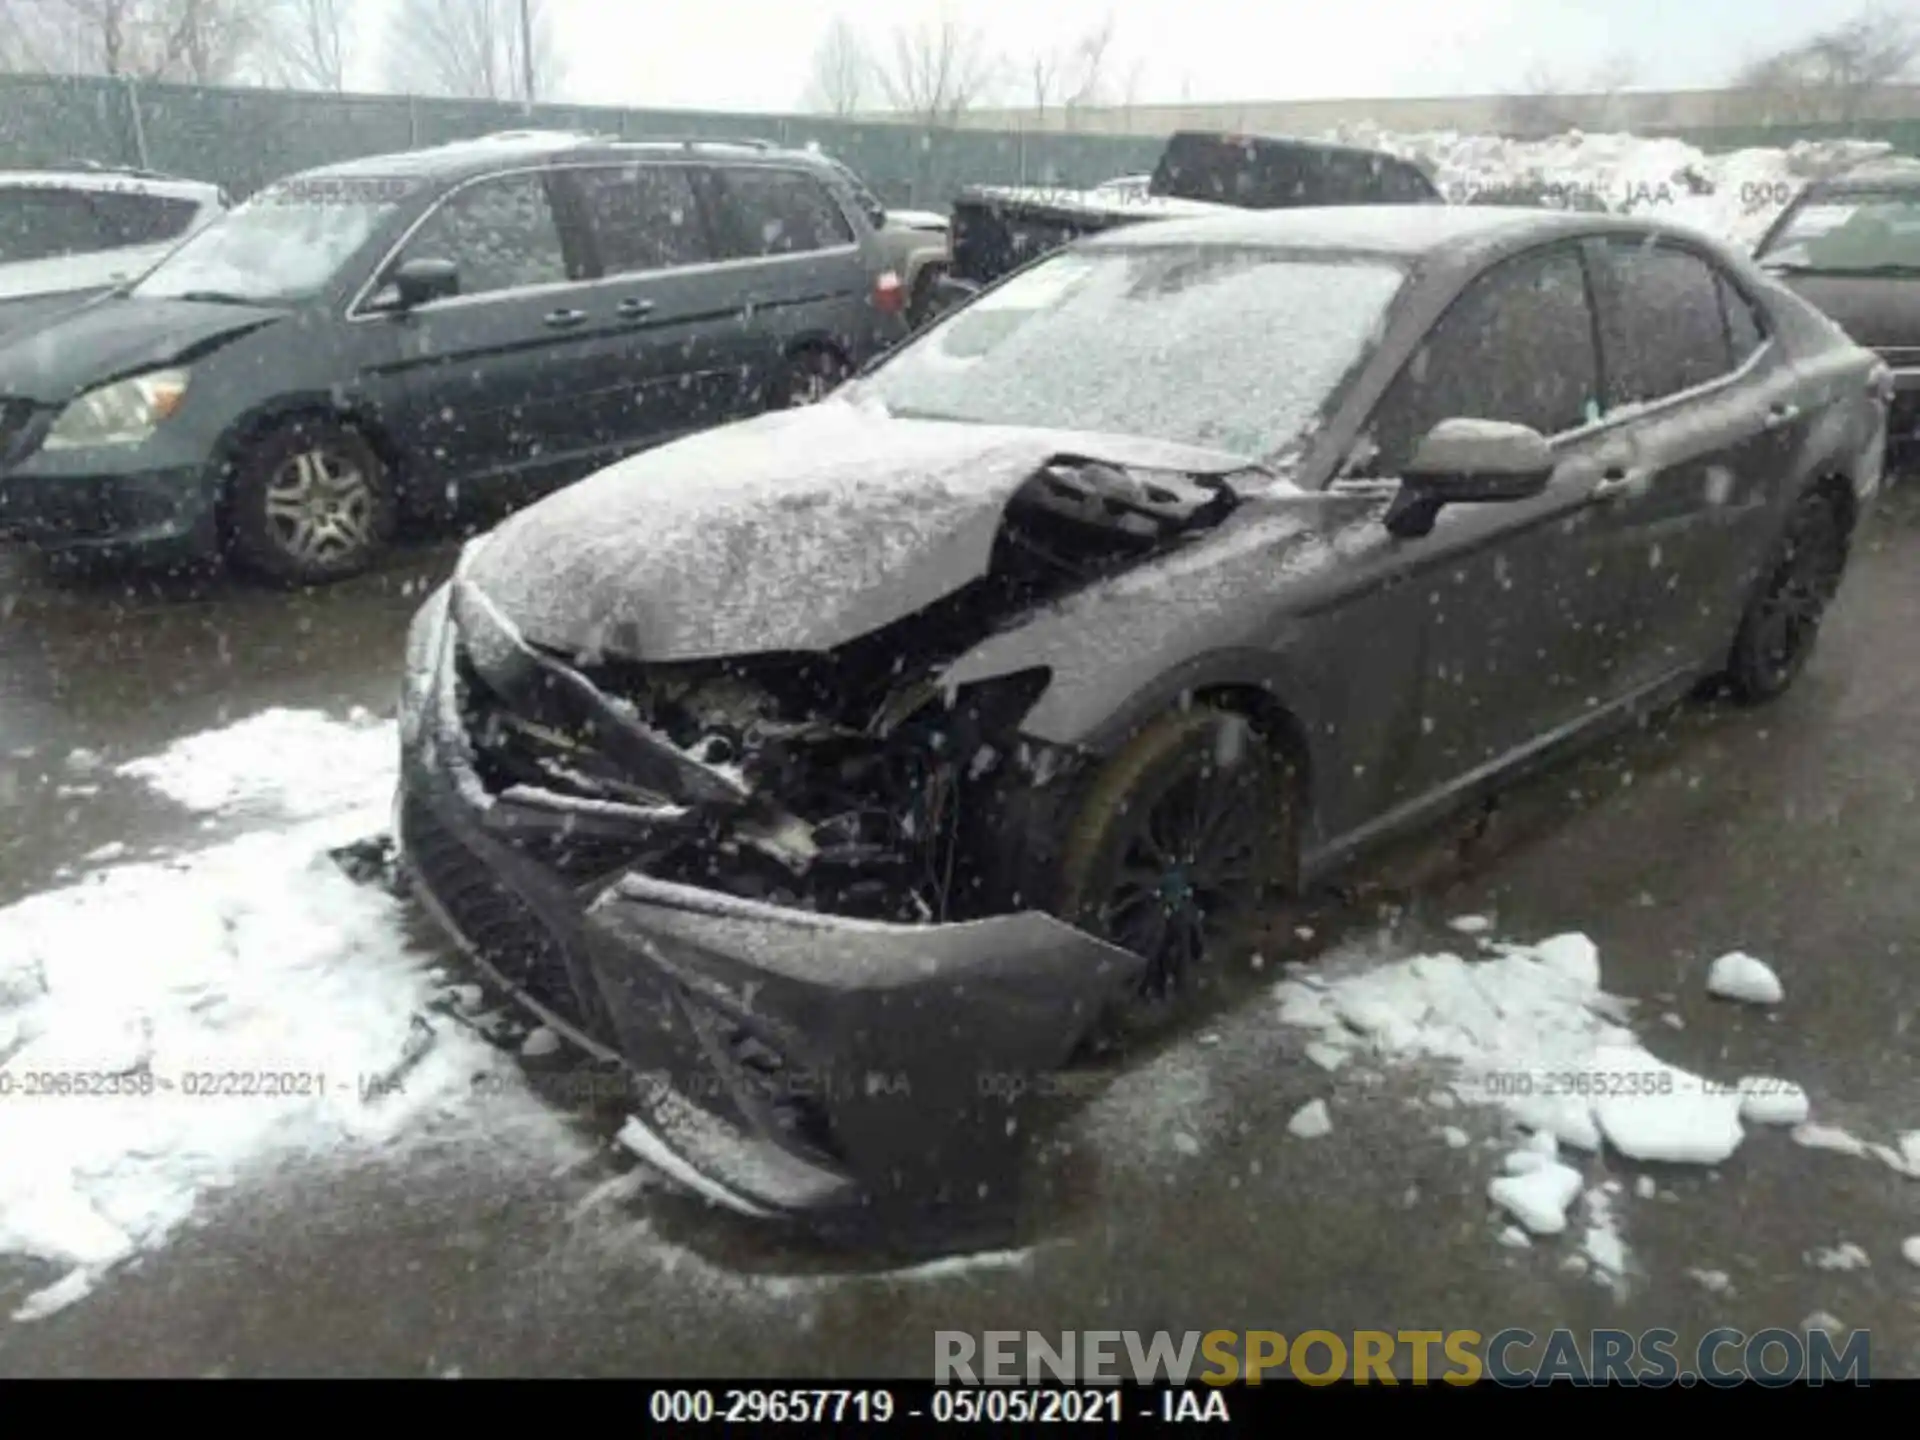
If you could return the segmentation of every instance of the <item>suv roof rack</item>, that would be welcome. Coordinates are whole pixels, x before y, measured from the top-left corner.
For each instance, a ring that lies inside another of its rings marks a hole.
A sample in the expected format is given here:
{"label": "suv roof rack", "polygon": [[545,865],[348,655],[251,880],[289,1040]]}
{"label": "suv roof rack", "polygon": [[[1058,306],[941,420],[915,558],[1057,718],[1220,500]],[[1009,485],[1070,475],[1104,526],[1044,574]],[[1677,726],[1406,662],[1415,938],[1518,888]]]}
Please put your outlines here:
{"label": "suv roof rack", "polygon": [[711,136],[631,136],[622,138],[626,144],[678,145],[688,148],[703,146],[726,147],[765,151],[780,150],[790,148],[775,141],[759,138],[742,138]]}
{"label": "suv roof rack", "polygon": [[17,167],[22,170],[33,171],[119,175],[135,178],[169,181],[187,181],[191,183],[202,183],[183,176],[130,165],[110,164],[88,159],[71,159],[46,164]]}

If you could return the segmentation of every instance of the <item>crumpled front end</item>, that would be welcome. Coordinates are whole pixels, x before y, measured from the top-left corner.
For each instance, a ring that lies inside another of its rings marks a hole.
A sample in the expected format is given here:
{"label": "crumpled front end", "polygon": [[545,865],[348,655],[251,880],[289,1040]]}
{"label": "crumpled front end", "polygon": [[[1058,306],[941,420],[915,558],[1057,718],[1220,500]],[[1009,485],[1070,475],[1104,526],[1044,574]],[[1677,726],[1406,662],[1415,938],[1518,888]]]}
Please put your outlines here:
{"label": "crumpled front end", "polygon": [[1063,762],[1012,735],[1036,679],[1016,676],[951,693],[892,671],[877,646],[828,657],[757,657],[751,664],[637,665],[554,654],[529,644],[470,581],[459,575],[421,610],[410,637],[396,836],[416,894],[468,953],[550,1026],[639,1076],[637,1115],[624,1138],[661,1172],[749,1215],[833,1211],[940,1190],[971,1147],[972,1122],[1005,1128],[1004,1077],[1057,1069],[1105,1009],[1139,983],[1141,960],[1023,903],[1016,866],[983,840]]}

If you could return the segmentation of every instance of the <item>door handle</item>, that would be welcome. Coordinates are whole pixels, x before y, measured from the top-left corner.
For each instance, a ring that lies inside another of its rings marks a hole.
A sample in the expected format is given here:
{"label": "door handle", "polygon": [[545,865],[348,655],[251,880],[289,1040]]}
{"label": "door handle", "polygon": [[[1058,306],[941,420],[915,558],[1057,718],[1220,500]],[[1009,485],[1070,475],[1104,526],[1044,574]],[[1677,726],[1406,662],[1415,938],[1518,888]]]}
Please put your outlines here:
{"label": "door handle", "polygon": [[1796,405],[1782,403],[1770,407],[1763,422],[1764,428],[1771,430],[1776,429],[1791,423],[1799,418],[1800,408]]}
{"label": "door handle", "polygon": [[588,318],[587,311],[575,309],[560,309],[549,313],[544,319],[544,323],[550,328],[563,328],[580,324]]}
{"label": "door handle", "polygon": [[1641,486],[1649,473],[1644,467],[1632,466],[1617,462],[1607,465],[1590,494],[1593,499],[1611,499],[1637,489]]}
{"label": "door handle", "polygon": [[655,302],[649,299],[631,298],[619,302],[617,312],[620,317],[626,319],[640,319],[650,314],[655,309]]}

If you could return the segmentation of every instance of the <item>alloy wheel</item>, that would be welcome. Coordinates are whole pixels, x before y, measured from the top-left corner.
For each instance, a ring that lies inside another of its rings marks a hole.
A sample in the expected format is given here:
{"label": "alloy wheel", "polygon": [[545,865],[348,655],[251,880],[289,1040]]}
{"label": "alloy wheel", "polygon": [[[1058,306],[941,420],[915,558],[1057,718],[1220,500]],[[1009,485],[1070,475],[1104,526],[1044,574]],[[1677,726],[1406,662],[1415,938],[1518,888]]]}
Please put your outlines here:
{"label": "alloy wheel", "polygon": [[329,567],[374,546],[377,503],[371,479],[355,462],[321,447],[294,453],[275,472],[265,491],[265,506],[268,531],[282,551],[305,566]]}
{"label": "alloy wheel", "polygon": [[1144,809],[1127,840],[1113,886],[1099,914],[1102,931],[1116,943],[1145,957],[1149,962],[1140,987],[1143,998],[1158,1001],[1188,988],[1209,952],[1233,935],[1261,900],[1265,883],[1262,860],[1267,819],[1261,812],[1265,789],[1243,783],[1245,777],[1230,767],[1206,766],[1183,774]]}

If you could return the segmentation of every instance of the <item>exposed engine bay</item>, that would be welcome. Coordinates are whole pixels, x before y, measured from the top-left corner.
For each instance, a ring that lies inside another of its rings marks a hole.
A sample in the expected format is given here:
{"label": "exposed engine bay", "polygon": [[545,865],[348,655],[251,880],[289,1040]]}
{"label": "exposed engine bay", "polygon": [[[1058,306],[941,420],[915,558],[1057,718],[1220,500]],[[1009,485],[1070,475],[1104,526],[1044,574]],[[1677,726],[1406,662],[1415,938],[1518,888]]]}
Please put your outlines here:
{"label": "exposed engine bay", "polygon": [[1018,726],[1050,680],[1038,667],[959,688],[942,683],[942,670],[989,635],[1018,625],[1050,602],[1173,551],[1224,521],[1240,498],[1223,479],[1137,471],[1066,457],[1042,467],[1007,504],[987,572],[928,607],[831,651],[651,665],[604,656],[567,655],[525,647],[514,665],[487,661],[488,646],[463,635],[459,693],[475,771],[497,807],[511,811],[521,840],[582,887],[629,870],[804,910],[909,924],[966,920],[1022,907],[1023,864],[1016,850],[1035,799],[1077,766],[1077,758],[1022,738]]}

